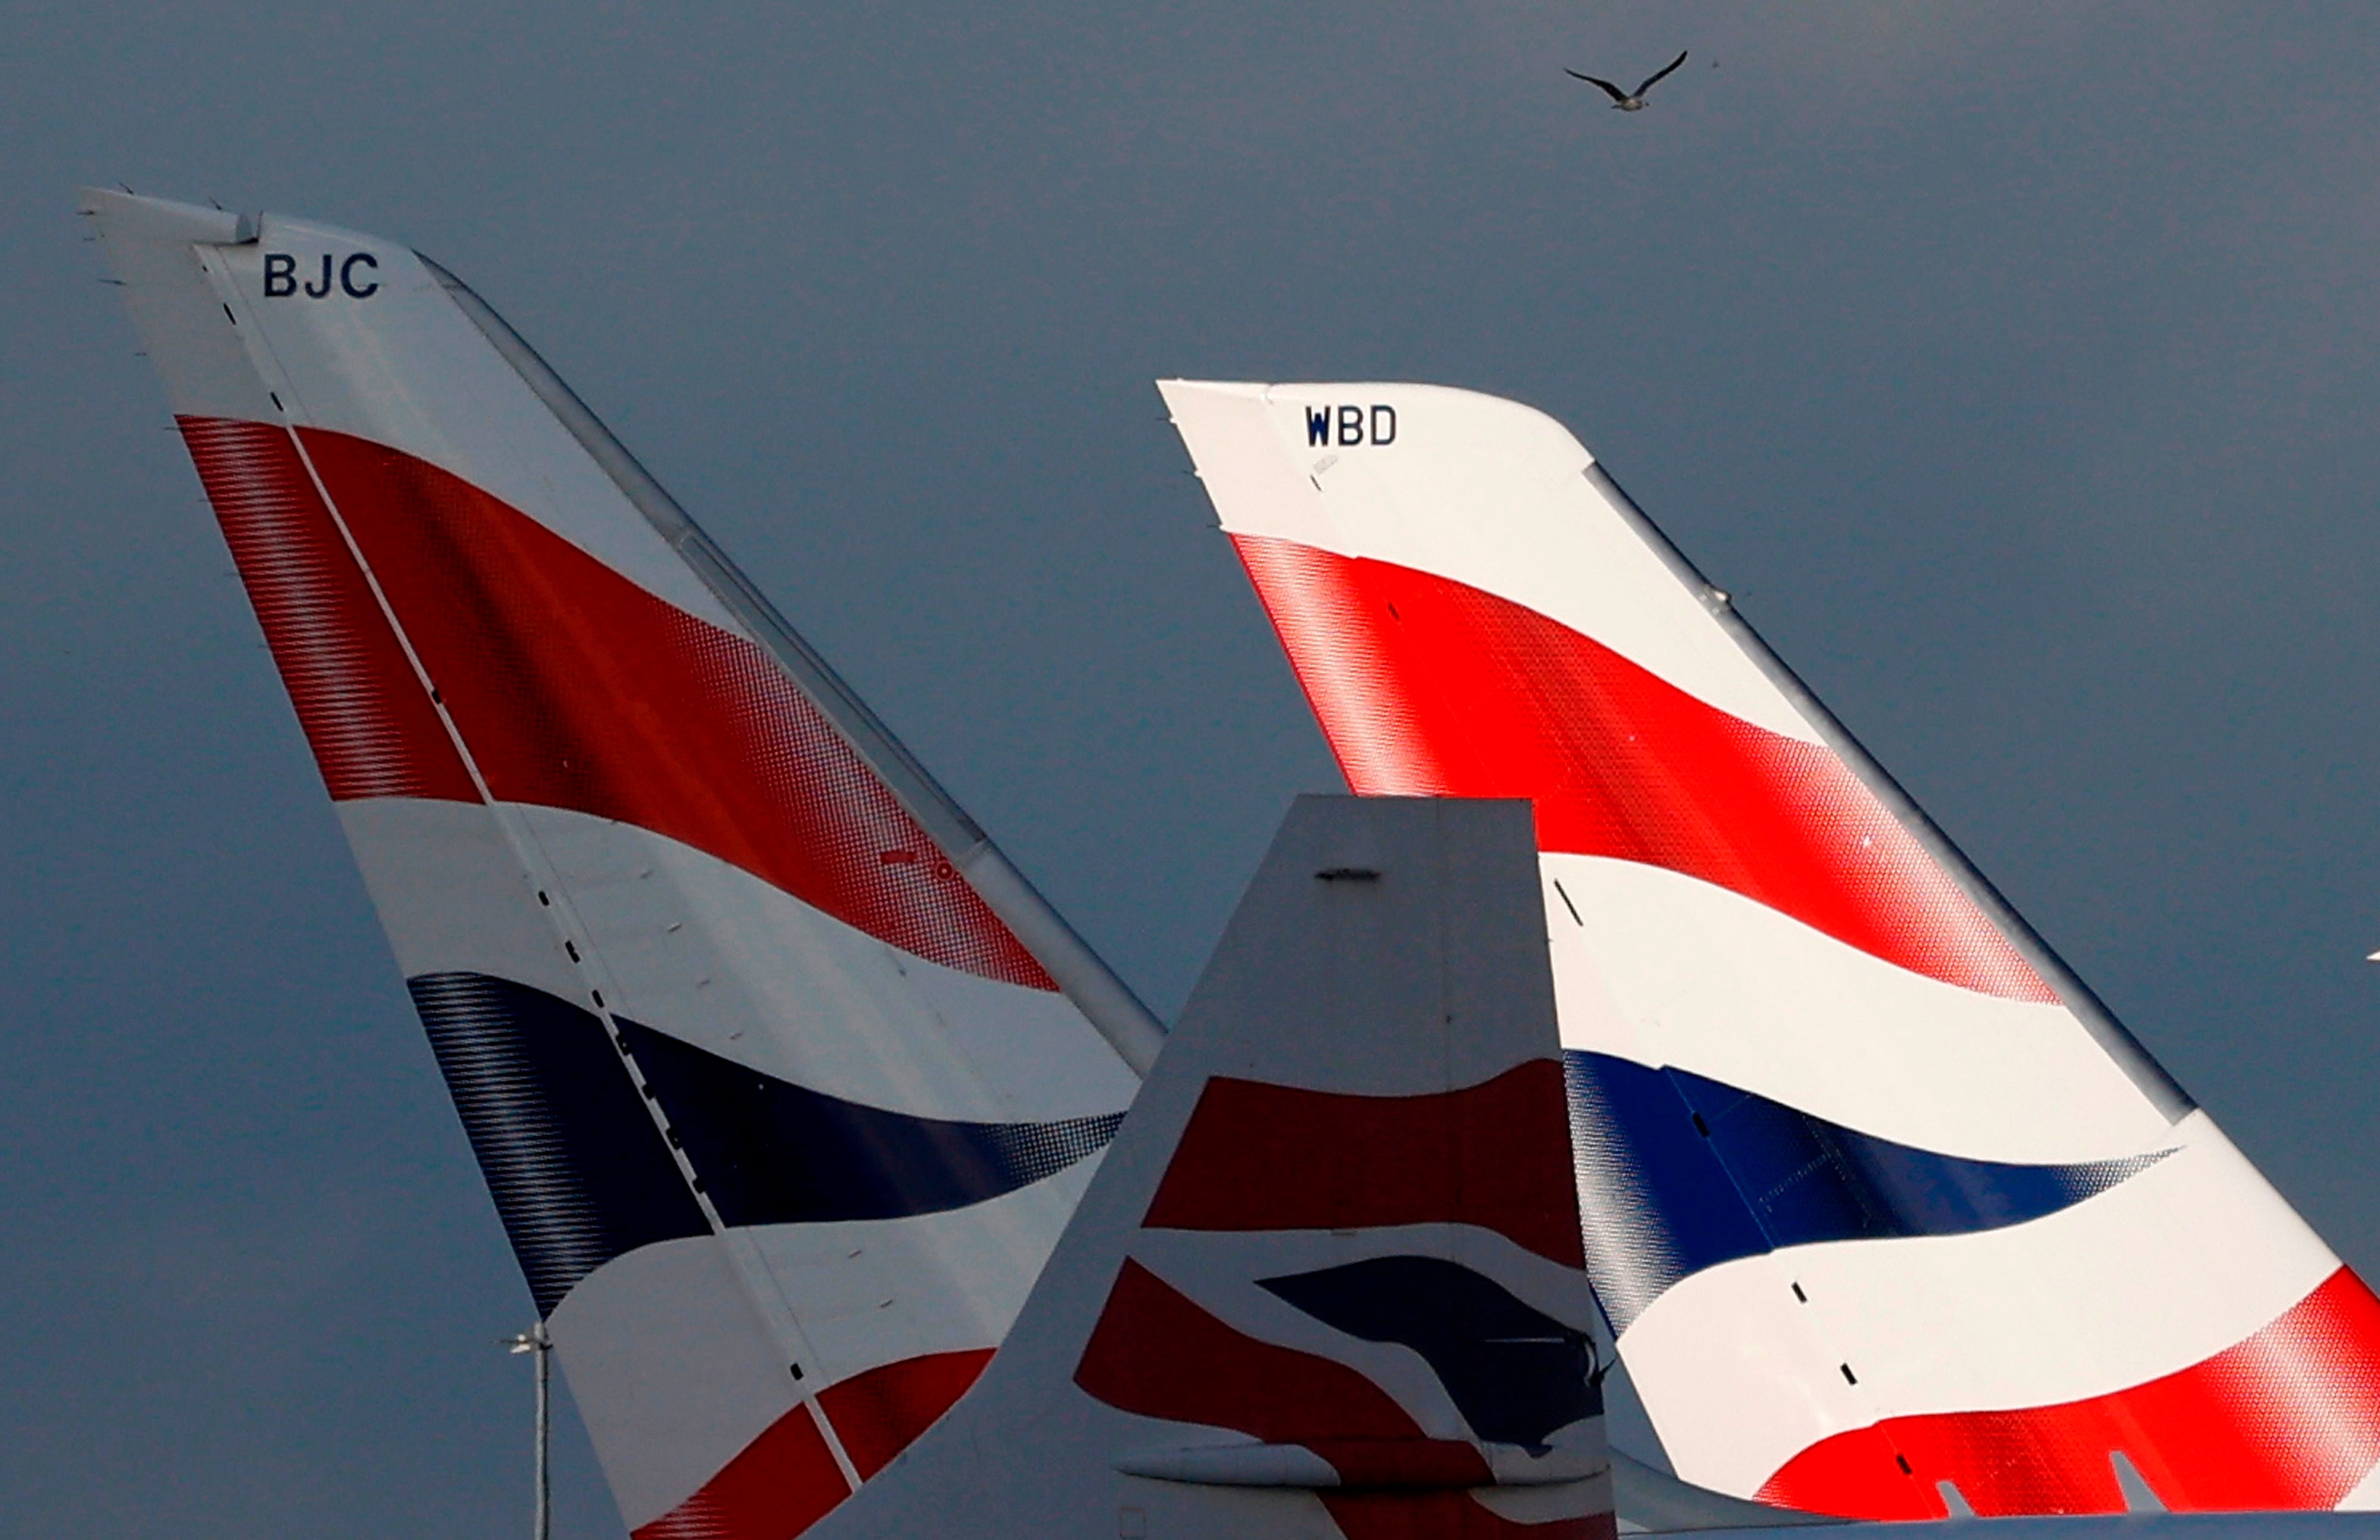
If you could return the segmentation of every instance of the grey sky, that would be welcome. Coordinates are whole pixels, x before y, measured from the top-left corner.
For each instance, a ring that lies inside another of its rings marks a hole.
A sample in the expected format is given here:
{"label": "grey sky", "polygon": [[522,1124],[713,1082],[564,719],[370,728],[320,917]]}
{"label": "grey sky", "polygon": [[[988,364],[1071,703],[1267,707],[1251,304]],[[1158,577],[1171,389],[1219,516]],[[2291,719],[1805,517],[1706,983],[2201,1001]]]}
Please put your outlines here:
{"label": "grey sky", "polygon": [[[1162,1013],[1174,1008],[1290,794],[1337,780],[1148,382],[1155,375],[1426,378],[1517,395],[1568,421],[2353,1264],[2380,1268],[2380,1190],[2369,1180],[2380,903],[2374,900],[2380,358],[2380,38],[2367,4],[1160,6],[109,5],[11,5],[0,69],[9,561],[0,566],[4,975],[16,1030],[0,1110],[0,1480],[11,1528],[46,1535],[504,1534],[523,1518],[526,1376],[494,1346],[530,1308],[154,383],[68,210],[79,181],[301,213],[408,239],[468,278],[574,382]],[[565,1535],[618,1532],[581,1438],[565,1419]],[[1686,46],[1695,56],[1630,117],[1560,67],[1639,79]]]}

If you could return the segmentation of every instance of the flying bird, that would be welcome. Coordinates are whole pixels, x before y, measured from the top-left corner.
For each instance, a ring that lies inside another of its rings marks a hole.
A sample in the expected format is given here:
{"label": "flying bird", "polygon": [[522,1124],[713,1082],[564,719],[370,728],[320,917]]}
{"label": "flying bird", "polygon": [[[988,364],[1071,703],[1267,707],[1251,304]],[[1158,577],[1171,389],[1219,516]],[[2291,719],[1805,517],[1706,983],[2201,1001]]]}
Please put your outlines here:
{"label": "flying bird", "polygon": [[1682,51],[1671,63],[1645,80],[1632,92],[1625,92],[1611,82],[1568,68],[1564,72],[1573,78],[1598,87],[1611,97],[1614,109],[1628,112],[1642,111],[1645,105],[1645,93],[1656,84],[1681,67],[1689,55]]}

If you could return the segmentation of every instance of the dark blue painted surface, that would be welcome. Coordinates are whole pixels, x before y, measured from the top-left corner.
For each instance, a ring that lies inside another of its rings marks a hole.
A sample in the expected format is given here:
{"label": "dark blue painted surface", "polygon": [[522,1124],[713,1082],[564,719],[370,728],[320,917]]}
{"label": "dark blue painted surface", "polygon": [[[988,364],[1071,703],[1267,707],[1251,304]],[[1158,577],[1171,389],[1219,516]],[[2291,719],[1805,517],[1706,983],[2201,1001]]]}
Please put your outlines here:
{"label": "dark blue painted surface", "polygon": [[1572,1050],[1564,1055],[1583,1206],[1601,1206],[1588,1226],[1590,1267],[1615,1328],[1621,1329],[1659,1291],[1703,1268],[1767,1250],[1823,1242],[1972,1233],[2041,1219],[2101,1193],[2162,1159],[2168,1151],[2089,1163],[2034,1165],[1962,1158],[1869,1135],[1723,1083],[1675,1068],[1655,1070],[1612,1056]]}
{"label": "dark blue painted surface", "polygon": [[1482,1439],[1519,1446],[1541,1454],[1552,1431],[1602,1411],[1599,1383],[1587,1337],[1528,1305],[1491,1279],[1447,1259],[1406,1255],[1375,1258],[1314,1272],[1258,1280],[1263,1288],[1326,1324],[1363,1340],[1402,1343],[1427,1360],[1472,1429]]}
{"label": "dark blue painted surface", "polygon": [[[528,985],[468,972],[419,976],[407,983],[541,1316],[584,1276],[617,1255],[655,1242],[710,1233],[709,1221],[598,1014]],[[888,1219],[953,1209],[1000,1195],[1060,1170],[1107,1145],[1122,1113],[1043,1122],[972,1122],[915,1116],[844,1100],[769,1076],[624,1018],[617,1025],[664,1118],[725,1225]]]}
{"label": "dark blue painted surface", "polygon": [[407,985],[540,1315],[546,1315],[580,1279],[614,1256],[655,1242],[709,1233],[709,1225],[595,1013],[527,986],[470,972],[416,976]]}
{"label": "dark blue painted surface", "polygon": [[1105,1147],[1122,1119],[1121,1112],[1046,1122],[979,1122],[920,1117],[848,1101],[760,1073],[655,1030],[623,1021],[622,1031],[723,1222],[731,1225],[890,1219],[953,1209],[998,1196],[1046,1177]]}

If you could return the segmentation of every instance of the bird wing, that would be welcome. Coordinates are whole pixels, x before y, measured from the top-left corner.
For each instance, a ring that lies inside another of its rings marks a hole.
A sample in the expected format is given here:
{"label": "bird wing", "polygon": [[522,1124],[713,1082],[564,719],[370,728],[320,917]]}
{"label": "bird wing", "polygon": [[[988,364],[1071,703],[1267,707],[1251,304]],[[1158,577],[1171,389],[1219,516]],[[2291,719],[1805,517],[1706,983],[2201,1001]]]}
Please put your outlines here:
{"label": "bird wing", "polygon": [[1611,96],[1616,103],[1627,100],[1626,94],[1609,81],[1583,74],[1575,70],[1566,68],[1565,73],[1576,79],[1598,87]]}
{"label": "bird wing", "polygon": [[1654,85],[1682,66],[1688,56],[1688,53],[1682,51],[1679,56],[1669,65],[1646,79],[1638,87],[1635,94],[1641,97]]}

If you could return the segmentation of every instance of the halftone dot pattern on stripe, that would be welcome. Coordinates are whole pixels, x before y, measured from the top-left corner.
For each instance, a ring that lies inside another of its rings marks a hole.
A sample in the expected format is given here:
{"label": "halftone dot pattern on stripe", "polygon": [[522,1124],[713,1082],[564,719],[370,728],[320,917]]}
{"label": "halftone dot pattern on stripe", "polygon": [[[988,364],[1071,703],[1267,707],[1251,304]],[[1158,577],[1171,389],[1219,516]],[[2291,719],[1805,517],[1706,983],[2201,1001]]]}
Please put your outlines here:
{"label": "halftone dot pattern on stripe", "polygon": [[2126,1508],[2110,1457],[2123,1450],[2166,1506],[2174,1512],[2315,1510],[2334,1508],[2380,1460],[2380,1299],[2343,1267],[2300,1303],[2242,1342],[2171,1375],[2103,1395],[2038,1407],[1895,1416],[1823,1439],[1788,1461],[1759,1490],[1762,1500],[1854,1517],[1915,1521],[1947,1515],[1935,1482],[1949,1479],[1979,1515],[2120,1512]]}
{"label": "halftone dot pattern on stripe", "polygon": [[828,1447],[808,1405],[801,1405],[781,1418],[732,1460],[702,1487],[666,1514],[635,1528],[632,1540],[792,1540],[842,1503],[853,1490]]}
{"label": "halftone dot pattern on stripe", "polygon": [[1672,1066],[1656,1069],[1611,1055],[1572,1049],[1564,1051],[1573,1151],[1594,1284],[1614,1329],[1624,1332],[1661,1292],[1692,1274],[1747,1256],[1815,1243],[1968,1234],[2030,1222],[2087,1201],[2168,1158],[2171,1148],[2097,1161],[2027,1164],[1949,1156],[1862,1133],[1766,1097]]}
{"label": "halftone dot pattern on stripe", "polygon": [[1895,964],[1964,988],[2010,1000],[2054,1003],[2056,995],[1968,894],[1832,750],[1772,733],[1711,706],[1587,637],[1525,607],[1441,576],[1269,538],[1232,537],[1354,790],[1360,794],[1530,798],[1536,803],[1540,849],[1637,861],[1720,885]]}
{"label": "halftone dot pattern on stripe", "polygon": [[330,794],[336,800],[383,795],[478,801],[476,789],[307,472],[286,429],[273,424],[184,417],[178,424]]}
{"label": "halftone dot pattern on stripe", "polygon": [[494,798],[617,819],[703,850],[896,947],[938,964],[1022,987],[1051,990],[1054,983],[843,737],[757,644],[675,608],[537,522],[448,472],[388,447],[332,431],[301,430],[303,443]]}
{"label": "halftone dot pattern on stripe", "polygon": [[613,1257],[658,1242],[708,1235],[710,1229],[598,1018],[580,1008],[528,986],[469,972],[419,975],[407,983],[540,1315],[548,1315],[579,1280]]}

